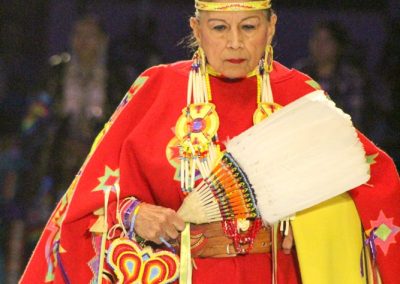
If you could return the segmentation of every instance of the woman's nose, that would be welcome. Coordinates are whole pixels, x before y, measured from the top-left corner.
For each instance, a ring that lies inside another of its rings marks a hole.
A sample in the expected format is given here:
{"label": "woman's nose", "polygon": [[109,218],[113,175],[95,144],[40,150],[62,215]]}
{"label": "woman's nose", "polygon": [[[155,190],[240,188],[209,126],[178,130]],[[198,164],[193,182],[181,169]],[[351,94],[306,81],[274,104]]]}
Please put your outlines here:
{"label": "woman's nose", "polygon": [[241,48],[243,47],[243,43],[242,38],[240,31],[233,29],[229,31],[228,38],[228,48],[237,49]]}

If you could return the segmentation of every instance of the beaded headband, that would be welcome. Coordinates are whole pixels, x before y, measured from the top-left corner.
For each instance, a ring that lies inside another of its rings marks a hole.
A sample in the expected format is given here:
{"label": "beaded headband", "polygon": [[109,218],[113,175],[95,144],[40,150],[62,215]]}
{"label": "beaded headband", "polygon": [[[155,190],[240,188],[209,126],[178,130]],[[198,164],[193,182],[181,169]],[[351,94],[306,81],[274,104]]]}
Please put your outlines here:
{"label": "beaded headband", "polygon": [[195,7],[197,10],[206,11],[250,11],[263,10],[271,8],[271,0],[256,1],[238,2],[225,3],[221,2],[206,2],[198,0],[195,0]]}

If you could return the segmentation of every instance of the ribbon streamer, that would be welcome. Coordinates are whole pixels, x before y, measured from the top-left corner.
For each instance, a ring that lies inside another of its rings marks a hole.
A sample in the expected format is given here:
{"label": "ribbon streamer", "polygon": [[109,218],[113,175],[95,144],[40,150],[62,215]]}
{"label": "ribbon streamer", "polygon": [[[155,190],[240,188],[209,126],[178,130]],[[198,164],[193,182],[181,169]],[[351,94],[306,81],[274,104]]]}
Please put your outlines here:
{"label": "ribbon streamer", "polygon": [[369,237],[366,239],[365,244],[365,245],[369,247],[371,252],[372,258],[373,265],[374,263],[375,265],[377,252],[375,241],[377,238],[377,234],[376,236],[375,232],[377,229],[378,228],[374,228],[371,232]]}
{"label": "ribbon streamer", "polygon": [[191,254],[190,229],[190,223],[186,223],[185,229],[184,230],[181,234],[181,244],[180,261],[181,259],[180,266],[180,270],[179,283],[182,284],[191,284],[192,282],[192,275]]}

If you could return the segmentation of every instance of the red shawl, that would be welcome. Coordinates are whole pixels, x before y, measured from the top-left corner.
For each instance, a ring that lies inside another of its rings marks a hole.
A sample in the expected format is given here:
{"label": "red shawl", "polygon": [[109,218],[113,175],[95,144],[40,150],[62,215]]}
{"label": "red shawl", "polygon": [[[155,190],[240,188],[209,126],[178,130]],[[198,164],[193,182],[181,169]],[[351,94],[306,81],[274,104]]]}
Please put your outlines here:
{"label": "red shawl", "polygon": [[[173,166],[176,153],[172,144],[168,144],[174,136],[172,128],[186,103],[186,92],[190,62],[182,62],[174,64],[155,67],[144,72],[135,82],[98,138],[87,159],[71,186],[56,208],[46,226],[21,280],[22,283],[96,283],[98,267],[99,237],[89,231],[92,225],[102,217],[97,209],[104,207],[104,193],[118,183],[121,189],[121,198],[134,196],[143,201],[171,208],[178,209],[183,199],[178,182],[174,180],[175,170]],[[368,184],[359,187],[351,191],[351,195],[354,200],[367,235],[374,231],[378,268],[384,283],[398,283],[397,274],[400,270],[400,186],[398,174],[392,160],[364,136],[360,135],[371,164],[371,179]],[[252,125],[252,113],[256,107],[256,83],[254,78],[232,81],[211,77],[213,100],[216,105],[221,124],[219,135],[221,140],[237,135]],[[307,76],[295,70],[289,70],[275,61],[274,70],[271,74],[271,83],[275,101],[283,106],[314,90],[318,85]],[[256,270],[264,265],[268,259],[260,260],[260,256],[251,255],[230,260],[219,260],[207,259],[199,261],[200,265],[236,272],[225,275],[235,283],[265,283],[265,279],[270,279],[268,275],[261,277],[256,273],[252,274],[245,270],[249,267]],[[194,272],[194,279],[203,279],[203,283],[211,283],[214,276],[200,269]],[[115,194],[111,192],[108,213],[110,217],[115,215]],[[286,260],[289,264],[293,266],[293,260]],[[284,283],[290,282],[287,277]],[[296,273],[292,269],[289,274]]]}

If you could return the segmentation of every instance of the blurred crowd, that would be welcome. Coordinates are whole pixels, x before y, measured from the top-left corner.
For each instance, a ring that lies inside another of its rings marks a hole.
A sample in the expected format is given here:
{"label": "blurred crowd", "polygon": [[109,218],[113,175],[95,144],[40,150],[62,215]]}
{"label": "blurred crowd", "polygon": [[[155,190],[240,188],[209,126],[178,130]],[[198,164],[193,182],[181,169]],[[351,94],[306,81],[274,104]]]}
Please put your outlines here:
{"label": "blurred crowd", "polygon": [[[49,57],[35,84],[27,87],[27,81],[20,78],[21,69],[15,68],[24,66],[24,59],[15,54],[10,58],[10,52],[0,53],[0,283],[16,283],[23,267],[40,235],[41,230],[58,200],[68,187],[89,151],[92,142],[137,75],[148,67],[170,59],[162,57],[161,52],[148,34],[152,34],[155,24],[151,19],[133,24],[130,33],[134,39],[121,45],[117,43],[120,54],[111,56],[112,42],[99,18],[93,15],[83,15],[75,22],[70,37],[70,48],[64,52]],[[367,71],[365,60],[340,23],[332,21],[320,22],[314,29],[309,39],[309,56],[294,63],[294,67],[312,76],[340,107],[351,115],[357,127],[391,155],[399,165],[400,161],[399,146],[400,119],[398,110],[400,106],[400,81],[397,77],[400,71],[400,20],[394,20],[388,24],[388,37],[381,63],[378,67],[380,76],[372,75]]]}
{"label": "blurred crowd", "polygon": [[[56,203],[66,190],[85,159],[96,136],[111,115],[137,75],[146,68],[161,63],[159,53],[150,39],[141,39],[140,51],[147,48],[146,53],[133,64],[112,59],[109,55],[109,38],[99,18],[94,15],[84,15],[74,23],[70,39],[70,47],[68,51],[53,55],[49,58],[37,83],[30,90],[24,89],[22,94],[16,93],[15,88],[23,80],[17,80],[0,60],[0,283],[17,283],[22,269],[34,247],[47,220]],[[146,23],[151,30],[152,22]],[[129,44],[125,48],[132,48]]]}

